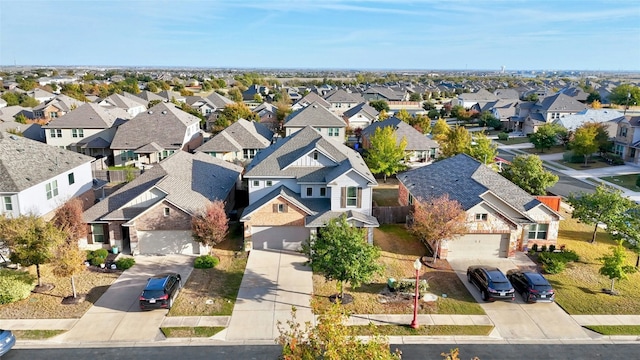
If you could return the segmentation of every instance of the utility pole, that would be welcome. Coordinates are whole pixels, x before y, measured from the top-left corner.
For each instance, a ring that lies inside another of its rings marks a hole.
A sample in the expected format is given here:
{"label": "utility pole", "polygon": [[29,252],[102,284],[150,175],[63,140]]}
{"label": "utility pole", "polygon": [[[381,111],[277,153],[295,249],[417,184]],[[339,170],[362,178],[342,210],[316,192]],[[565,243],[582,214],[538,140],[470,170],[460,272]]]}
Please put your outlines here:
{"label": "utility pole", "polygon": [[626,111],[628,110],[629,106],[630,97],[631,95],[629,91],[627,95],[627,100],[625,108],[623,115],[627,116],[626,115]]}

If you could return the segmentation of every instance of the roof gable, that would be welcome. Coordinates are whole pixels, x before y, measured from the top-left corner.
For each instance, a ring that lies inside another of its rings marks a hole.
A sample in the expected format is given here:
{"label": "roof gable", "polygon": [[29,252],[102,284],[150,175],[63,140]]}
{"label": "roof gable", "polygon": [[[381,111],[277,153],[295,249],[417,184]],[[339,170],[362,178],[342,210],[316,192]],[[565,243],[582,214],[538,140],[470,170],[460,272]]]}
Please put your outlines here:
{"label": "roof gable", "polygon": [[314,103],[297,111],[289,115],[285,121],[284,127],[304,127],[308,126],[321,127],[346,127],[344,120],[323,106],[316,103]]}

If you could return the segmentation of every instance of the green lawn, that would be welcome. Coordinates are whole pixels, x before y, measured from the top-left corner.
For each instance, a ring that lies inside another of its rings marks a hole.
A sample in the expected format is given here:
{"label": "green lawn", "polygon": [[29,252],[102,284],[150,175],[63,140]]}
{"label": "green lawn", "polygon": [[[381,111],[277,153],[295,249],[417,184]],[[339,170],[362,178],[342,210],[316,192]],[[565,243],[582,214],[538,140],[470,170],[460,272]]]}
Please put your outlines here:
{"label": "green lawn", "polygon": [[584,327],[591,330],[604,335],[640,335],[640,325],[595,325],[593,326],[586,326]]}
{"label": "green lawn", "polygon": [[16,337],[17,339],[22,340],[45,340],[63,333],[67,330],[12,330],[12,332]]}
{"label": "green lawn", "polygon": [[373,190],[373,200],[377,206],[398,206],[398,188],[377,188]]}
{"label": "green lawn", "polygon": [[166,337],[180,338],[199,337],[210,337],[218,333],[224,329],[224,327],[162,327],[161,330]]}
{"label": "green lawn", "polygon": [[599,179],[618,185],[633,191],[640,191],[640,187],[636,186],[636,182],[640,174],[640,173],[635,174],[631,174],[615,176],[603,177]]}
{"label": "green lawn", "polygon": [[408,325],[384,325],[372,326],[362,325],[348,326],[354,336],[370,336],[375,334],[382,336],[412,336],[416,335],[437,336],[473,335],[486,336],[490,334],[494,327],[489,325],[421,325],[418,329],[414,329]]}
{"label": "green lawn", "polygon": [[[619,295],[608,295],[601,290],[610,288],[610,279],[598,273],[601,266],[600,257],[610,253],[610,249],[615,243],[602,229],[598,229],[597,242],[593,244],[589,243],[594,226],[586,225],[571,218],[569,214],[563,213],[565,219],[561,222],[558,240],[558,246],[565,245],[567,249],[576,251],[580,258],[578,262],[568,264],[566,269],[560,274],[549,274],[545,275],[555,288],[556,292],[556,302],[570,314],[575,315],[602,314],[640,314],[640,273],[629,274],[629,279],[615,282],[615,288]],[[627,255],[627,263],[634,266],[637,255],[629,249]]]}
{"label": "green lawn", "polygon": [[556,145],[549,148],[545,148],[541,153],[540,149],[534,148],[521,149],[524,151],[531,154],[541,155],[548,154],[562,153],[567,150],[566,149],[563,145]]}
{"label": "green lawn", "polygon": [[528,137],[516,137],[512,138],[510,137],[509,139],[505,140],[501,140],[497,139],[493,141],[506,145],[512,145],[519,144],[530,143],[530,141]]}

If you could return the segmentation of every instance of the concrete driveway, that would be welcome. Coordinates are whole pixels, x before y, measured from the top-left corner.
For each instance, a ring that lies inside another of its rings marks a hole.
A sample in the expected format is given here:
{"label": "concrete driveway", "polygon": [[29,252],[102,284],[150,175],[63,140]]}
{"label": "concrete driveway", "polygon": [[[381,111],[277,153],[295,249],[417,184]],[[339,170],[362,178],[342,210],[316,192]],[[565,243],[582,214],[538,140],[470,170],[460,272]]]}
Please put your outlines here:
{"label": "concrete driveway", "polygon": [[516,340],[541,340],[545,339],[580,340],[586,340],[590,339],[587,333],[577,322],[555,303],[541,303],[527,304],[518,293],[514,302],[505,302],[501,301],[491,302],[484,302],[481,298],[480,293],[475,286],[467,282],[466,269],[471,265],[483,265],[497,267],[505,273],[511,269],[527,267],[534,265],[525,255],[520,253],[515,259],[498,258],[494,259],[450,259],[449,263],[474,297],[479,303],[494,324],[497,335],[505,339]]}
{"label": "concrete driveway", "polygon": [[314,319],[310,306],[310,300],[313,289],[311,268],[305,265],[307,258],[300,254],[288,251],[266,250],[251,250],[231,318],[226,333],[226,340],[230,341],[263,340],[270,345],[279,335],[276,324],[279,320],[284,324],[291,319],[291,309],[293,305],[297,308],[296,317],[299,324],[308,321],[313,323]]}
{"label": "concrete driveway", "polygon": [[136,263],[133,267],[125,271],[121,275],[75,325],[71,330],[61,336],[61,342],[81,342],[88,343],[93,342],[116,341],[132,342],[141,341],[151,341],[161,336],[159,327],[168,311],[163,309],[142,312],[139,308],[138,299],[149,277],[166,272],[176,272],[180,274],[184,285],[192,270],[193,257],[184,255],[144,256],[140,255],[135,257]]}

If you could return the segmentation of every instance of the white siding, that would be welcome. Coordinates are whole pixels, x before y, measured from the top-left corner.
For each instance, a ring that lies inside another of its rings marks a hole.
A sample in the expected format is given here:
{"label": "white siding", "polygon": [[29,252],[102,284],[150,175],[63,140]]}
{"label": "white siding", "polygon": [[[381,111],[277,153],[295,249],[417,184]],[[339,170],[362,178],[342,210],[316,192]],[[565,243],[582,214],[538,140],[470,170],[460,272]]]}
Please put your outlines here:
{"label": "white siding", "polygon": [[154,188],[141,194],[135,198],[125,205],[125,207],[134,207],[145,208],[155,203],[162,198],[163,198],[167,195],[161,191]]}
{"label": "white siding", "polygon": [[[71,128],[59,129],[53,129],[45,128],[46,143],[53,146],[62,147],[68,147],[71,143],[76,143],[89,137],[93,135],[99,134],[105,131],[105,129],[83,129],[83,137],[72,137],[72,132]],[[50,134],[51,130],[58,131],[56,130],[61,130],[62,134],[62,137],[58,137],[52,138]],[[109,139],[108,137],[109,133],[107,131],[106,136],[101,136],[110,141],[114,138],[112,133]]]}
{"label": "white siding", "polygon": [[[249,198],[249,204],[252,204],[275,189],[277,187],[283,185],[296,193],[300,193],[300,186],[295,179],[279,179],[257,178],[248,178]],[[272,181],[272,186],[266,186],[266,181]],[[259,186],[254,186],[254,181],[259,181]]]}
{"label": "white siding", "polygon": [[316,161],[313,157],[313,155],[316,151],[315,150],[305,155],[298,159],[289,166],[294,167],[298,166],[311,167],[321,167],[334,166],[337,164],[332,160],[330,159],[321,152],[317,150],[318,158]]}
{"label": "white siding", "polygon": [[[331,198],[331,211],[341,211],[356,210],[367,215],[371,215],[372,199],[372,188],[368,187],[366,180],[356,173],[352,171],[339,177],[331,182],[337,185],[332,185],[330,194]],[[362,191],[361,208],[353,207],[341,207],[341,188],[350,186],[361,187]]]}

